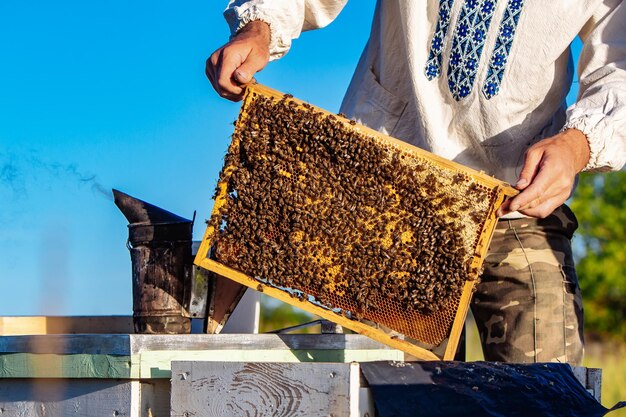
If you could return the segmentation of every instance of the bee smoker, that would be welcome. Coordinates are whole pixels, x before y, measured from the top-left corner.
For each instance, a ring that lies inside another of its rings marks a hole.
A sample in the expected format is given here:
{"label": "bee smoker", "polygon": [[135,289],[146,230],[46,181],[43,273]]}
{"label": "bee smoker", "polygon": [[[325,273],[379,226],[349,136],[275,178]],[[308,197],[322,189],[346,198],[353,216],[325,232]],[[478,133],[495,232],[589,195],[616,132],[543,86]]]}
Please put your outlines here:
{"label": "bee smoker", "polygon": [[131,255],[133,288],[133,320],[136,333],[163,333],[167,334],[190,333],[191,321],[189,312],[185,305],[188,297],[192,260],[192,238],[193,220],[186,219],[114,189],[113,193],[115,203],[129,222],[128,247]]}

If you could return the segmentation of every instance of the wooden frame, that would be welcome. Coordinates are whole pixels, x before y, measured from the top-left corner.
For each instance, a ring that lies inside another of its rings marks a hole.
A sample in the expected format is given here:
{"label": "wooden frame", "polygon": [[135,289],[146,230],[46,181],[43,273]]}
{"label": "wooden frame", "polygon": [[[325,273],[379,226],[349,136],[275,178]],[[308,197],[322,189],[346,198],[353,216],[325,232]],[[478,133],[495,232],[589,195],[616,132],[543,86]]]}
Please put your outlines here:
{"label": "wooden frame", "polygon": [[[392,347],[403,351],[419,359],[432,360],[442,359],[447,360],[453,359],[464,323],[476,280],[469,280],[465,284],[443,354],[439,356],[431,351],[381,331],[359,321],[349,319],[310,302],[294,298],[284,291],[264,284],[263,289],[265,294],[319,316]],[[471,266],[477,271],[482,264],[497,223],[496,211],[506,198],[515,195],[519,192],[508,184],[487,175],[433,154],[396,139],[382,134],[364,126],[357,125],[350,128],[363,134],[377,138],[400,149],[429,160],[441,167],[456,171],[460,171],[470,176],[477,182],[495,191],[495,199],[490,208],[481,232]],[[208,226],[195,259],[195,264],[199,266],[252,288],[257,289],[260,282],[234,269],[213,260],[208,257],[212,243],[212,239],[216,231],[213,226]],[[276,99],[283,97],[282,93],[258,84],[248,86],[244,100],[240,118],[245,117],[247,107],[256,94]],[[218,186],[218,192],[212,212],[217,213],[228,201],[227,185],[223,180]],[[305,103],[296,99],[291,99],[303,108]],[[314,109],[327,115],[332,114],[322,109]],[[225,178],[230,172],[225,172]]]}
{"label": "wooden frame", "polygon": [[334,416],[355,417],[375,414],[374,402],[365,380],[361,375],[359,363],[241,363],[218,363],[182,361],[172,363],[172,371],[171,416],[192,416],[215,417],[230,415]]}

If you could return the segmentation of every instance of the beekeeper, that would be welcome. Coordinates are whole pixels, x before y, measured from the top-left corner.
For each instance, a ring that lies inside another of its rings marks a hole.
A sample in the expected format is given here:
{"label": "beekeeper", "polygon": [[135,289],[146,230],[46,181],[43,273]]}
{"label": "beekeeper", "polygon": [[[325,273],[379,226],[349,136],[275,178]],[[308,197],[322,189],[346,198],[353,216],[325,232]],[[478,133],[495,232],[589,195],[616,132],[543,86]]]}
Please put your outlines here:
{"label": "beekeeper", "polygon": [[[479,330],[486,360],[513,362],[561,361],[580,365],[583,353],[582,302],[569,243],[577,224],[575,216],[564,203],[572,192],[578,172],[619,170],[626,161],[626,7],[621,0],[532,1],[528,0],[378,0],[371,33],[341,107],[341,111],[362,124],[515,185],[522,192],[503,206],[472,306]],[[224,98],[236,101],[242,99],[243,86],[270,61],[282,57],[302,31],[320,28],[332,22],[348,0],[232,0],[224,13],[233,37],[207,60],[206,73],[216,91]],[[570,45],[577,35],[584,43],[579,59],[579,93],[577,102],[566,109],[565,100],[573,80],[573,61]]]}

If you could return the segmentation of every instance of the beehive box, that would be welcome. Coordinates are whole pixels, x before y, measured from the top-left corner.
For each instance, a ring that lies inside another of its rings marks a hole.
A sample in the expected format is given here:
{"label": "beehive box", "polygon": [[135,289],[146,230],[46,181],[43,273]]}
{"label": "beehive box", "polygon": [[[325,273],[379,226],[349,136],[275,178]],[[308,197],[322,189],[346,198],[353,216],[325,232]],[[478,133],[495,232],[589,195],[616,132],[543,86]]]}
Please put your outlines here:
{"label": "beehive box", "polygon": [[377,132],[256,83],[248,88],[216,189],[214,208],[195,261],[197,265],[392,346],[421,359],[451,359],[454,355],[471,296],[497,220],[496,211],[506,197],[517,193],[510,185]]}

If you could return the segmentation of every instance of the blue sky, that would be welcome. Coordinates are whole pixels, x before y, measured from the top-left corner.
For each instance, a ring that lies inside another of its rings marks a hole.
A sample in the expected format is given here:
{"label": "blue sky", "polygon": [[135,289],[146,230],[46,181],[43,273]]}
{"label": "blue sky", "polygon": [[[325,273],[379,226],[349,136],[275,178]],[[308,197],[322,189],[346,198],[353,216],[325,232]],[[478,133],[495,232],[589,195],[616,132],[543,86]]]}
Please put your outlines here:
{"label": "blue sky", "polygon": [[[1,1],[0,5],[0,38],[3,64],[0,71],[0,315],[63,314],[132,314],[130,259],[125,245],[128,223],[104,193],[115,187],[188,218],[198,211],[194,237],[200,239],[204,230],[202,220],[210,215],[212,193],[240,105],[221,100],[211,89],[204,75],[205,58],[228,39],[228,29],[221,15],[226,2],[211,0],[177,2],[161,1]],[[369,32],[374,0],[351,1],[337,21],[325,30],[304,34],[286,58],[271,65],[258,76],[259,81],[332,110],[337,110]]]}
{"label": "blue sky", "polygon": [[[180,3],[165,1],[6,1],[0,2],[0,38],[3,64],[0,71],[0,315],[65,314],[69,315],[132,314],[130,259],[126,248],[127,222],[107,195],[112,186],[188,218],[198,211],[194,237],[200,239],[212,206],[211,197],[240,105],[221,100],[211,89],[204,76],[204,62],[210,53],[226,41],[229,32],[221,14],[226,2],[211,0],[191,0]],[[258,81],[336,112],[368,36],[375,0],[350,1],[338,19],[324,30],[303,34],[287,57],[272,63],[257,77]]]}

